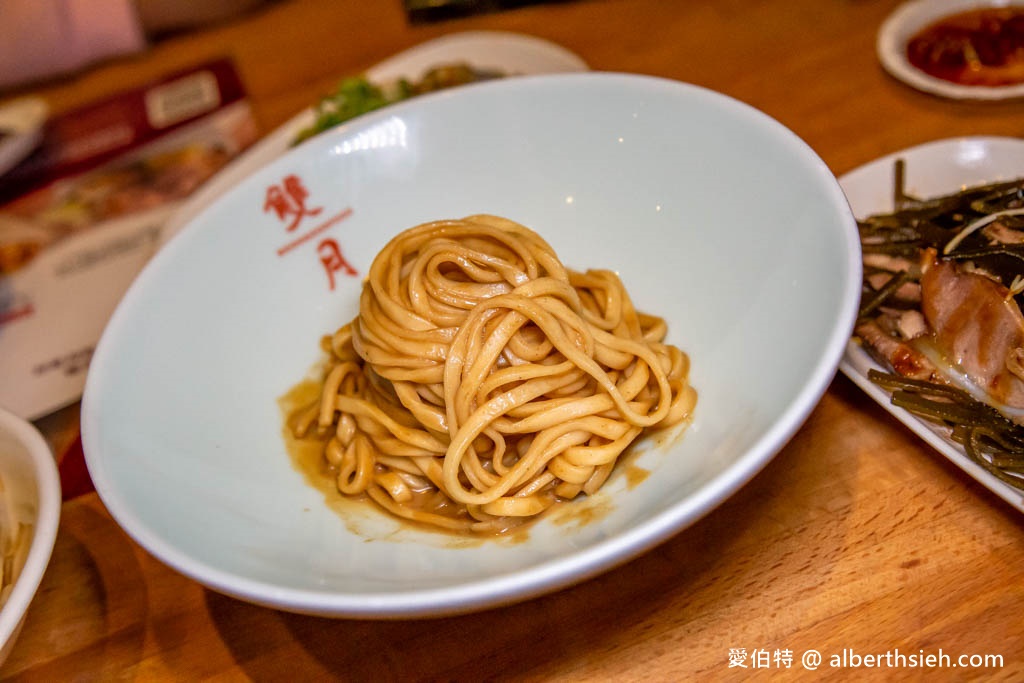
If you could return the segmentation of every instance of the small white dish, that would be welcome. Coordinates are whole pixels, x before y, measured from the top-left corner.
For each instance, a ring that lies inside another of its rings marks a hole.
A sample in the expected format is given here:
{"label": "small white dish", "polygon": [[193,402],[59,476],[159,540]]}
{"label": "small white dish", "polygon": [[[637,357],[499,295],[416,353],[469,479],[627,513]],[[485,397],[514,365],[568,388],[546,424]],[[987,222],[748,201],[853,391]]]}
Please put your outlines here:
{"label": "small white dish", "polygon": [[39,145],[42,135],[42,129],[49,112],[49,108],[43,99],[36,97],[23,97],[0,104],[0,177],[23,160]]}
{"label": "small white dish", "polygon": [[[61,495],[59,475],[54,457],[43,437],[31,424],[0,407],[0,476],[4,489],[0,502],[10,503],[9,510],[15,522],[31,525],[31,537],[26,558],[9,595],[0,609],[0,666],[7,659],[21,630],[28,609],[34,597],[50,559],[56,538],[61,510]],[[5,509],[0,511],[5,518],[9,512]]]}
{"label": "small white dish", "polygon": [[[83,401],[82,424],[86,461],[99,494],[118,524],[157,558],[216,591],[279,609],[338,617],[405,618],[459,613],[522,600],[578,582],[633,558],[707,514],[759,471],[799,428],[831,381],[853,325],[861,282],[860,251],[853,217],[833,174],[802,140],[763,113],[717,93],[677,82],[632,75],[582,73],[505,79],[418,98],[362,117],[294,148],[214,201],[155,256],[122,299],[94,354]],[[679,443],[642,448],[634,465],[651,473],[634,486],[621,470],[597,494],[564,507],[570,518],[551,516],[531,526],[526,539],[469,540],[408,528],[374,511],[337,513],[293,466],[282,439],[278,399],[320,359],[319,339],[356,315],[362,274],[390,237],[424,221],[489,212],[521,222],[548,240],[567,267],[617,269],[637,308],[665,317],[670,341],[691,355],[691,381],[700,395],[692,423]],[[292,232],[268,204],[289,178],[305,209],[321,211],[305,229]],[[333,291],[316,242],[331,237],[358,274],[337,277]]]}
{"label": "small white dish", "polygon": [[[966,137],[936,141],[920,145],[882,157],[843,175],[839,181],[857,217],[892,211],[893,207],[894,165],[897,159],[905,159],[905,188],[908,194],[923,198],[948,194],[964,187],[1024,176],[1024,140],[1000,137]],[[867,378],[869,369],[883,370],[860,345],[850,341],[840,367],[841,371],[884,408],[940,453],[998,496],[1024,513],[1024,494],[1003,482],[970,459],[959,444],[947,438],[945,430],[891,404],[890,395]]]}
{"label": "small white dish", "polygon": [[907,84],[921,91],[947,98],[962,100],[1004,100],[1024,97],[1024,84],[994,87],[963,85],[932,76],[910,63],[906,51],[909,40],[923,28],[945,17],[965,11],[990,7],[1024,6],[1022,0],[912,0],[899,6],[882,24],[877,35],[876,50],[878,58],[888,73]]}
{"label": "small white dish", "polygon": [[[578,55],[557,44],[530,35],[499,31],[467,31],[446,35],[415,46],[393,56],[367,70],[364,76],[373,83],[384,84],[403,78],[420,79],[426,71],[439,65],[463,62],[481,70],[490,70],[509,75],[529,75],[586,71],[589,67]],[[253,145],[194,193],[164,224],[159,235],[160,244],[165,243],[216,198],[243,179],[290,149],[300,131],[312,125],[316,118],[315,109],[311,106],[297,114]]]}

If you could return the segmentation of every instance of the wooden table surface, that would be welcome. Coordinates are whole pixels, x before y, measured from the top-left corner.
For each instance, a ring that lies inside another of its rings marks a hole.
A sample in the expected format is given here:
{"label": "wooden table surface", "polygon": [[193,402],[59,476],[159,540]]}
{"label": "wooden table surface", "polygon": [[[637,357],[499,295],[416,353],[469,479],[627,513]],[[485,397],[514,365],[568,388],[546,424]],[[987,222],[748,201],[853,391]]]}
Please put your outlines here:
{"label": "wooden table surface", "polygon": [[[250,605],[212,592],[159,563],[122,533],[93,492],[66,501],[54,555],[18,643],[0,676],[27,680],[310,680],[681,680],[695,677],[746,680],[767,655],[767,672],[793,678],[850,675],[914,678],[930,673],[959,679],[1024,677],[1024,526],[1022,516],[938,455],[839,375],[800,432],[752,482],[698,523],[640,558],[595,579],[540,599],[466,616],[420,621],[346,621],[298,616]],[[263,132],[269,132],[332,88],[340,76],[356,73],[410,46],[450,32],[481,29],[517,31],[549,39],[579,54],[594,69],[654,74],[710,87],[757,107],[792,129],[816,150],[837,176],[879,156],[925,141],[965,134],[1024,135],[1024,106],[1019,103],[955,103],[917,92],[885,75],[874,54],[875,32],[898,0],[580,0],[539,5],[435,23],[409,24],[399,1],[282,0],[267,9],[226,25],[164,40],[144,54],[101,65],[76,77],[34,88],[57,112],[225,53],[235,58]],[[890,654],[1001,655],[1003,667],[957,670],[832,668],[828,658],[844,652]],[[74,406],[38,423],[55,440],[77,428]],[[816,673],[804,669],[800,657],[813,648],[826,660]]]}

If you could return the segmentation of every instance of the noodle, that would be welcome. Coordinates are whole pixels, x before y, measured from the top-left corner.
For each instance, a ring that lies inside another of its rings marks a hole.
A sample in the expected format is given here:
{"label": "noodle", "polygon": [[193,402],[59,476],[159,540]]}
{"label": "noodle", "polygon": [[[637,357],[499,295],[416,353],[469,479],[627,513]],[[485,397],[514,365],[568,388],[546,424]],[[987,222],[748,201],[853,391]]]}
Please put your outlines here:
{"label": "noodle", "polygon": [[330,357],[318,402],[294,414],[289,424],[295,436],[324,438],[324,456],[342,495],[367,496],[390,514],[415,522],[460,532],[501,533],[539,514],[559,501],[594,492],[605,482],[622,452],[646,431],[674,426],[689,418],[697,397],[688,383],[689,359],[680,349],[662,342],[668,329],[662,319],[637,312],[616,273],[604,269],[578,273],[565,268],[549,245],[533,231],[504,218],[484,215],[422,224],[398,235],[375,257],[361,292],[359,315],[322,342]]}

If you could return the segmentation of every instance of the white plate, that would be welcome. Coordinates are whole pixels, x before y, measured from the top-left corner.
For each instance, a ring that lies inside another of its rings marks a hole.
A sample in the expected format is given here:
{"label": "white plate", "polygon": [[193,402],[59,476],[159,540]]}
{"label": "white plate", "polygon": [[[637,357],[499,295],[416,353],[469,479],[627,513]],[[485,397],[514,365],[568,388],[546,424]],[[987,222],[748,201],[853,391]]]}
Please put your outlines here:
{"label": "white plate", "polygon": [[[897,158],[906,160],[906,191],[912,195],[925,198],[954,192],[963,187],[1024,176],[1024,140],[998,137],[966,137],[932,142],[891,154],[869,163],[842,176],[839,180],[856,216],[861,217],[893,210],[893,166]],[[873,399],[938,451],[986,487],[1019,510],[1024,511],[1024,494],[996,478],[969,458],[960,445],[946,438],[943,430],[891,404],[890,395],[868,379],[867,374],[871,368],[883,370],[859,345],[850,342],[840,366],[841,370]]]}
{"label": "white plate", "polygon": [[981,8],[1024,5],[1021,0],[913,0],[898,7],[883,23],[877,35],[876,50],[879,59],[887,72],[911,86],[922,91],[952,99],[975,100],[998,100],[1024,97],[1024,84],[995,87],[961,85],[929,75],[911,64],[906,55],[907,43],[919,30],[941,18],[964,11]]}
{"label": "white plate", "polygon": [[[529,35],[497,31],[470,31],[446,35],[405,50],[370,68],[364,75],[373,83],[385,83],[403,78],[418,79],[429,69],[446,63],[461,62],[483,70],[494,70],[511,75],[528,75],[585,71],[589,68],[579,56],[554,43]],[[315,109],[311,106],[274,130],[233,161],[187,200],[165,224],[160,233],[160,244],[165,243],[217,197],[246,177],[290,149],[299,132],[315,122]]]}
{"label": "white plate", "polygon": [[42,129],[48,115],[49,108],[42,99],[35,97],[23,97],[0,105],[0,131],[7,133],[0,138],[0,177],[15,166],[33,151],[41,141]]}
{"label": "white plate", "polygon": [[[833,174],[805,143],[766,115],[717,93],[668,80],[616,74],[581,73],[505,79],[417,98],[360,118],[308,141],[255,173],[210,205],[161,250],[134,282],[104,332],[89,374],[82,409],[83,441],[89,471],[107,509],[132,537],[162,561],[216,590],[275,608],[334,616],[393,618],[457,613],[520,600],[581,581],[649,549],[710,511],[757,473],[798,429],[831,381],[853,325],[861,282],[860,250],[853,217]],[[319,339],[356,315],[362,278],[374,256],[394,234],[424,221],[484,212],[502,215],[531,227],[545,237],[569,267],[617,269],[637,308],[665,316],[671,341],[689,353],[699,400],[692,425],[678,444],[640,449],[635,465],[651,473],[635,486],[620,471],[597,493],[530,527],[527,540],[472,542],[403,527],[376,512],[337,514],[293,467],[282,441],[278,397],[307,374],[319,356]],[[317,218],[294,232],[266,204],[290,179]],[[333,238],[357,273],[338,277],[332,292],[317,242]]]}

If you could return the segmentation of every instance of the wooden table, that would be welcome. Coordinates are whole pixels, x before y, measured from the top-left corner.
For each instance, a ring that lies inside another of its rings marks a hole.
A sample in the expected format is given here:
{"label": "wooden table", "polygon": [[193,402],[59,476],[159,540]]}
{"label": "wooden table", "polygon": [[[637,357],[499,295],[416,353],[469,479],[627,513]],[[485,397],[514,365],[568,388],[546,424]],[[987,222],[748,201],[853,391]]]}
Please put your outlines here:
{"label": "wooden table", "polygon": [[[1,674],[15,679],[62,680],[242,679],[445,680],[681,680],[693,677],[746,679],[764,654],[771,673],[795,677],[864,674],[918,678],[925,669],[830,669],[833,653],[880,654],[1001,654],[1004,667],[936,672],[963,678],[1019,679],[1024,673],[1024,528],[1020,514],[965,476],[868,399],[846,377],[838,376],[804,427],[758,477],[705,519],[637,560],[581,585],[530,602],[467,616],[435,620],[378,622],[317,619],[257,607],[212,593],[161,564],[126,537],[93,493],[66,502],[54,557],[16,648]],[[431,24],[409,25],[398,1],[286,0],[231,24],[165,40],[145,54],[103,65],[72,79],[36,88],[59,111],[227,52],[235,59],[263,130],[270,131],[329,90],[340,76],[360,71],[405,48],[452,31],[496,28],[541,36],[575,51],[595,69],[653,74],[707,86],[747,102],[781,121],[809,143],[837,175],[888,152],[933,139],[972,134],[1024,135],[1024,107],[1019,103],[957,103],[916,92],[885,75],[873,53],[876,30],[898,0],[689,0],[584,0],[547,4]],[[75,407],[39,423],[54,438],[76,427]],[[807,649],[822,651],[826,665],[812,674],[800,664]],[[774,655],[793,652],[791,667]]]}

